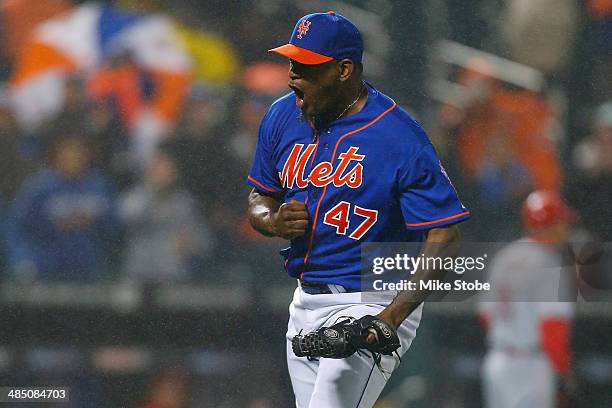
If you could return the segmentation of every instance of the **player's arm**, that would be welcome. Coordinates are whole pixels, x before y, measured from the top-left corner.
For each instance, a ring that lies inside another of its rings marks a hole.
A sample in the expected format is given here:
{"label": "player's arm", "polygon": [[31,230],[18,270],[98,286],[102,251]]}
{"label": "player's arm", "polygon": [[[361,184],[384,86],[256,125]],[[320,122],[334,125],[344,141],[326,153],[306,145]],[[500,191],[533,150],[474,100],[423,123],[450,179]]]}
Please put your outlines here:
{"label": "player's arm", "polygon": [[305,203],[294,200],[284,203],[282,198],[275,196],[262,194],[254,188],[249,195],[248,217],[252,227],[263,235],[271,237],[276,236],[288,239],[292,239],[301,236],[305,234],[309,224],[309,218]]}
{"label": "player's arm", "polygon": [[558,316],[553,316],[543,319],[540,323],[540,335],[542,342],[541,346],[543,350],[549,358],[552,366],[557,374],[562,377],[567,376],[570,371],[571,362],[570,343],[570,336],[571,326],[569,318]]}
{"label": "player's arm", "polygon": [[[458,227],[454,225],[430,229],[427,233],[427,236],[421,251],[425,258],[430,257],[439,257],[443,258],[456,256],[459,248],[460,234]],[[408,290],[400,292],[395,298],[377,317],[397,328],[425,299],[431,291],[418,289],[419,290]],[[412,276],[411,281],[416,282],[434,280],[442,280],[446,274],[446,270],[442,269],[428,268],[430,269],[420,268]],[[417,289],[421,286],[417,285]]]}

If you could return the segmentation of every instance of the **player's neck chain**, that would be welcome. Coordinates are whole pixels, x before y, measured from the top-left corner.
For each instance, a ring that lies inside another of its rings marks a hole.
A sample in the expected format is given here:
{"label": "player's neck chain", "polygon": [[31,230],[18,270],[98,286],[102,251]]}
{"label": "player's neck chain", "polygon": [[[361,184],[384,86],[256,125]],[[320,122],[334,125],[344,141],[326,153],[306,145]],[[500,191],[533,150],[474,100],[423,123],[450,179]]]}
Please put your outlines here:
{"label": "player's neck chain", "polygon": [[356,104],[361,97],[364,89],[366,89],[366,87],[364,83],[362,83],[358,94],[356,99],[349,104],[336,118],[335,120],[337,120],[341,118],[346,112]]}

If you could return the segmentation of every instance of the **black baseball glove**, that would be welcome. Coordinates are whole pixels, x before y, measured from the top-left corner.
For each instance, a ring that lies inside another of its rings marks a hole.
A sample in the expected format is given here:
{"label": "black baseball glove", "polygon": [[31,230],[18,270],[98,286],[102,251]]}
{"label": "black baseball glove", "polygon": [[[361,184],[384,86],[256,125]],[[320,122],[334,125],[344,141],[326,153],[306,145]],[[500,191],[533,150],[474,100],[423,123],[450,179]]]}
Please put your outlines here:
{"label": "black baseball glove", "polygon": [[[292,340],[292,348],[294,353],[297,357],[320,358],[344,358],[348,357],[360,349],[367,349],[373,353],[390,355],[400,347],[400,342],[395,329],[382,320],[369,314],[357,320],[346,319],[328,327],[324,327],[304,335],[296,335]],[[366,340],[370,333],[374,334],[376,341],[370,345]]]}

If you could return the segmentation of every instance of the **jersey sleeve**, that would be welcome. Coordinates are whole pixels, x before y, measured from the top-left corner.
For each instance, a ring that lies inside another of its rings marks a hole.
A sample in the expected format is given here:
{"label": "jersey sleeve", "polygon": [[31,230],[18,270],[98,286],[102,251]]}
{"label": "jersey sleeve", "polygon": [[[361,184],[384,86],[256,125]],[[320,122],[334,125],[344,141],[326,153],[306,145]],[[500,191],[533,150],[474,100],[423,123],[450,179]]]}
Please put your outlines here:
{"label": "jersey sleeve", "polygon": [[452,184],[440,162],[432,145],[428,142],[415,157],[405,162],[399,172],[399,181],[400,203],[406,228],[410,230],[429,229],[455,223],[469,218],[470,214],[460,201]]}
{"label": "jersey sleeve", "polygon": [[259,128],[258,139],[255,153],[250,172],[247,178],[247,182],[257,190],[263,193],[278,193],[282,192],[279,177],[276,171],[273,156],[273,146],[271,140],[275,130],[274,122],[271,117],[270,109],[263,118]]}

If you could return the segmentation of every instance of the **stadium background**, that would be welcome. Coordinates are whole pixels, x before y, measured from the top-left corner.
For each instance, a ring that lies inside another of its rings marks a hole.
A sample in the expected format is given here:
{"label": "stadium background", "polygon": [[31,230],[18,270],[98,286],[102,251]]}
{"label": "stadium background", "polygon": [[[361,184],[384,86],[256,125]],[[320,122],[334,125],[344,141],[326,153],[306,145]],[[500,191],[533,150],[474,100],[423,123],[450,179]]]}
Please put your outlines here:
{"label": "stadium background", "polygon": [[[0,270],[2,281],[0,293],[0,385],[70,385],[72,407],[240,407],[259,408],[291,406],[291,392],[284,361],[284,335],[288,304],[294,284],[283,272],[277,254],[284,242],[259,238],[244,220],[248,187],[244,181],[255,144],[258,122],[267,105],[286,90],[287,64],[265,52],[286,40],[296,19],[307,12],[334,10],[351,18],[364,32],[366,77],[412,112],[424,124],[462,198],[476,216],[461,228],[467,241],[503,241],[520,237],[519,202],[534,188],[561,190],[582,216],[577,233],[609,242],[612,234],[612,0],[491,0],[220,1],[154,0],[98,2],[111,16],[108,30],[101,22],[97,29],[108,34],[136,15],[162,15],[178,34],[171,53],[185,54],[189,62],[175,77],[163,77],[165,60],[154,62],[154,69],[138,60],[139,47],[147,47],[147,39],[102,54],[95,63],[50,62],[37,34],[46,21],[95,3],[64,0],[5,0],[0,3]],[[485,350],[483,336],[471,304],[428,304],[419,334],[403,365],[386,390],[379,407],[480,407],[479,366]],[[574,327],[573,346],[581,407],[612,406],[612,314],[606,304],[580,304]],[[22,100],[16,113],[13,98],[35,74],[58,73],[63,95],[44,115],[34,108],[48,96],[44,91]],[[66,31],[73,38],[86,35],[77,24]],[[64,182],[59,174],[70,174],[77,187]],[[152,133],[158,148],[146,145]]]}

